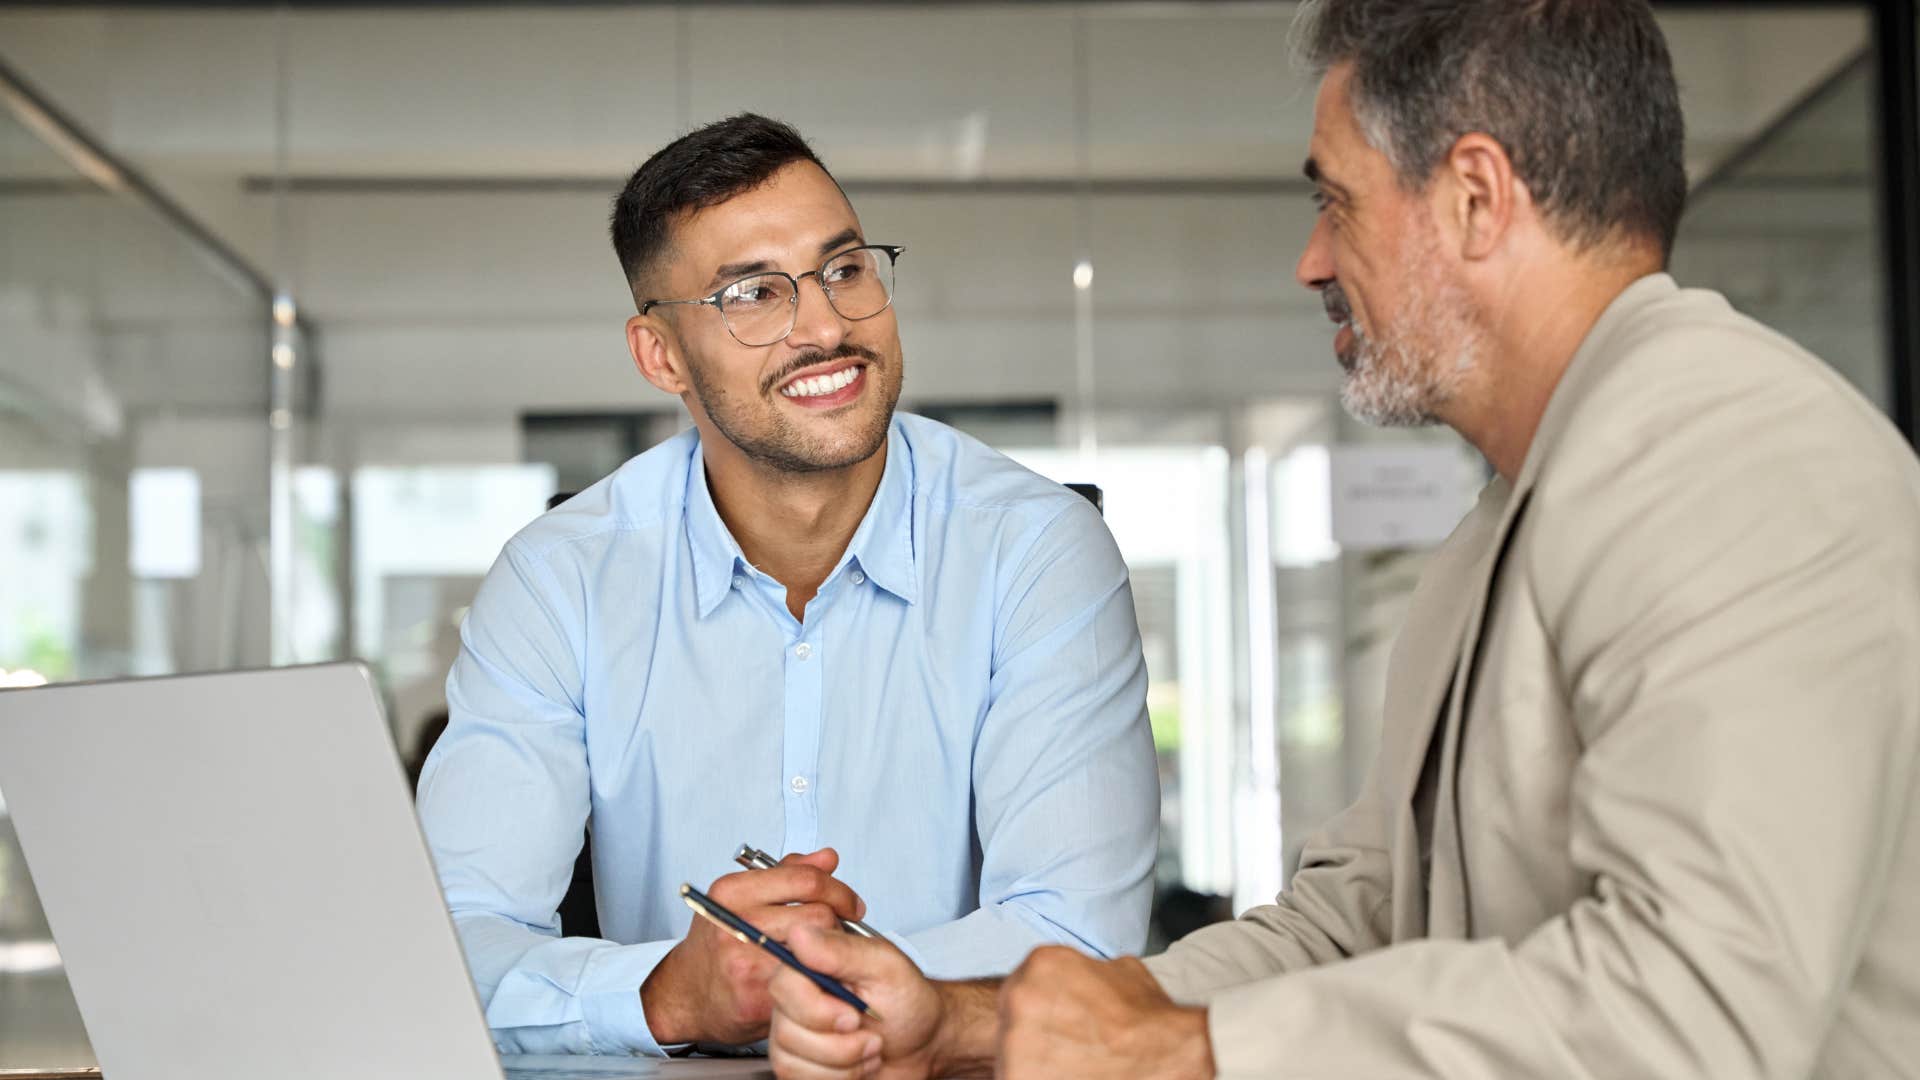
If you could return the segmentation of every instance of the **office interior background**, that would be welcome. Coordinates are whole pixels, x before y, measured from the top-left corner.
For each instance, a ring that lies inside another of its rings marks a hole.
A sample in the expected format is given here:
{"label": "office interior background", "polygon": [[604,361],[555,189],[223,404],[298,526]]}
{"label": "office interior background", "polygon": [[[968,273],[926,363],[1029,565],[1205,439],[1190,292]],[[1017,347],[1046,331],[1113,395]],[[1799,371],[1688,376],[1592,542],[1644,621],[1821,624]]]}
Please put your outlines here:
{"label": "office interior background", "polygon": [[[1239,911],[1276,893],[1310,830],[1352,799],[1375,745],[1387,652],[1425,555],[1472,501],[1486,468],[1451,432],[1364,429],[1340,412],[1329,324],[1292,269],[1314,215],[1299,171],[1311,126],[1313,79],[1288,61],[1294,3],[787,4],[280,4],[0,6],[0,670],[0,679],[57,681],[363,658],[377,669],[403,755],[438,708],[464,608],[503,542],[556,492],[578,490],[685,424],[682,408],[638,378],[621,338],[632,305],[605,236],[610,200],[634,165],[682,130],[748,108],[798,125],[848,190],[872,240],[905,245],[896,300],[908,371],[903,406],[955,424],[1052,478],[1101,485],[1107,521],[1129,563],[1151,680],[1149,704],[1165,790],[1160,879]],[[1916,109],[1912,4],[1657,4],[1683,87],[1693,194],[1673,263],[1681,283],[1713,287],[1833,364],[1914,433]],[[0,802],[0,1067],[85,1064],[93,1059]]]}

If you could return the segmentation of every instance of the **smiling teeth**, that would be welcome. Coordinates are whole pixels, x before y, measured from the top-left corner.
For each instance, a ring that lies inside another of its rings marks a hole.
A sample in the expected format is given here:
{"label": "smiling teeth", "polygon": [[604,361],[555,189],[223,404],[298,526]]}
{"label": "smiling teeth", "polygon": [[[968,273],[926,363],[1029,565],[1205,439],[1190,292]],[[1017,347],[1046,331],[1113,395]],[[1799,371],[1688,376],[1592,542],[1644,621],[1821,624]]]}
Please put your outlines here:
{"label": "smiling teeth", "polygon": [[857,378],[860,370],[858,367],[849,367],[831,375],[813,377],[796,380],[780,391],[783,395],[792,398],[817,397],[833,393],[847,386]]}

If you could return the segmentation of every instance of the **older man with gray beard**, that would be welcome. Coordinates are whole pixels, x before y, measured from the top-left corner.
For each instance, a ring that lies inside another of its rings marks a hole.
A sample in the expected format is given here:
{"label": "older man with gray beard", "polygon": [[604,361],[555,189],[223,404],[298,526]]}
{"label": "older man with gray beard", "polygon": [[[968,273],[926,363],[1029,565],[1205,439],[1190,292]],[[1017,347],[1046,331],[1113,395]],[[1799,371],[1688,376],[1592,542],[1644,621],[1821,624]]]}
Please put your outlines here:
{"label": "older man with gray beard", "polygon": [[1884,417],[1817,359],[1704,290],[1681,289],[1664,271],[1685,195],[1680,107],[1665,42],[1644,0],[1329,0],[1309,8],[1308,55],[1323,73],[1307,170],[1320,212],[1297,273],[1327,301],[1350,409],[1379,424],[1446,423],[1482,452],[1498,475],[1425,572],[1389,668],[1382,747],[1361,798],[1308,843],[1287,892],[1235,922],[1200,930],[1144,964],[1041,948],[1004,982],[927,982],[896,949],[831,932],[795,935],[800,959],[845,981],[886,1019],[863,1018],[789,971],[774,977],[773,1064],[783,1077],[995,1074],[1004,1077],[1838,1077],[1912,1075],[1920,1044],[1920,466]]}

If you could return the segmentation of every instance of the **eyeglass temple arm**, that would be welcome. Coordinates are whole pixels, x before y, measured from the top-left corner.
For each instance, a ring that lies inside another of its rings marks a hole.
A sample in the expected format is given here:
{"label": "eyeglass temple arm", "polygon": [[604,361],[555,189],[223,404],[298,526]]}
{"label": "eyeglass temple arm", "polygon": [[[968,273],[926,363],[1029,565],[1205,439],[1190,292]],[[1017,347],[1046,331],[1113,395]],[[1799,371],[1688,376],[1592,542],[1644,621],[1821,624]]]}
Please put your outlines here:
{"label": "eyeglass temple arm", "polygon": [[643,303],[639,310],[639,314],[646,315],[654,306],[685,305],[689,304],[720,307],[717,292],[714,296],[680,300],[650,300]]}

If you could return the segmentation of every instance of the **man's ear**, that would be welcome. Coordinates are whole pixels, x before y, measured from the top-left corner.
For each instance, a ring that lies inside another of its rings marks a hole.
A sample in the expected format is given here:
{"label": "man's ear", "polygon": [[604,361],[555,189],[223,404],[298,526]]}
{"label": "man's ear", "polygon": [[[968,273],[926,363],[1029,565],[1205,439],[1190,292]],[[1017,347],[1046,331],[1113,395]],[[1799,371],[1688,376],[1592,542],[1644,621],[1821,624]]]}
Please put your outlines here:
{"label": "man's ear", "polygon": [[639,373],[650,383],[664,392],[676,397],[684,395],[691,389],[675,337],[660,315],[651,314],[631,316],[625,327],[627,344]]}
{"label": "man's ear", "polygon": [[1442,183],[1438,187],[1443,204],[1438,208],[1444,223],[1457,238],[1461,258],[1469,260],[1484,259],[1500,248],[1520,206],[1529,196],[1523,183],[1516,177],[1510,157],[1497,139],[1474,131],[1457,139],[1440,166]]}

